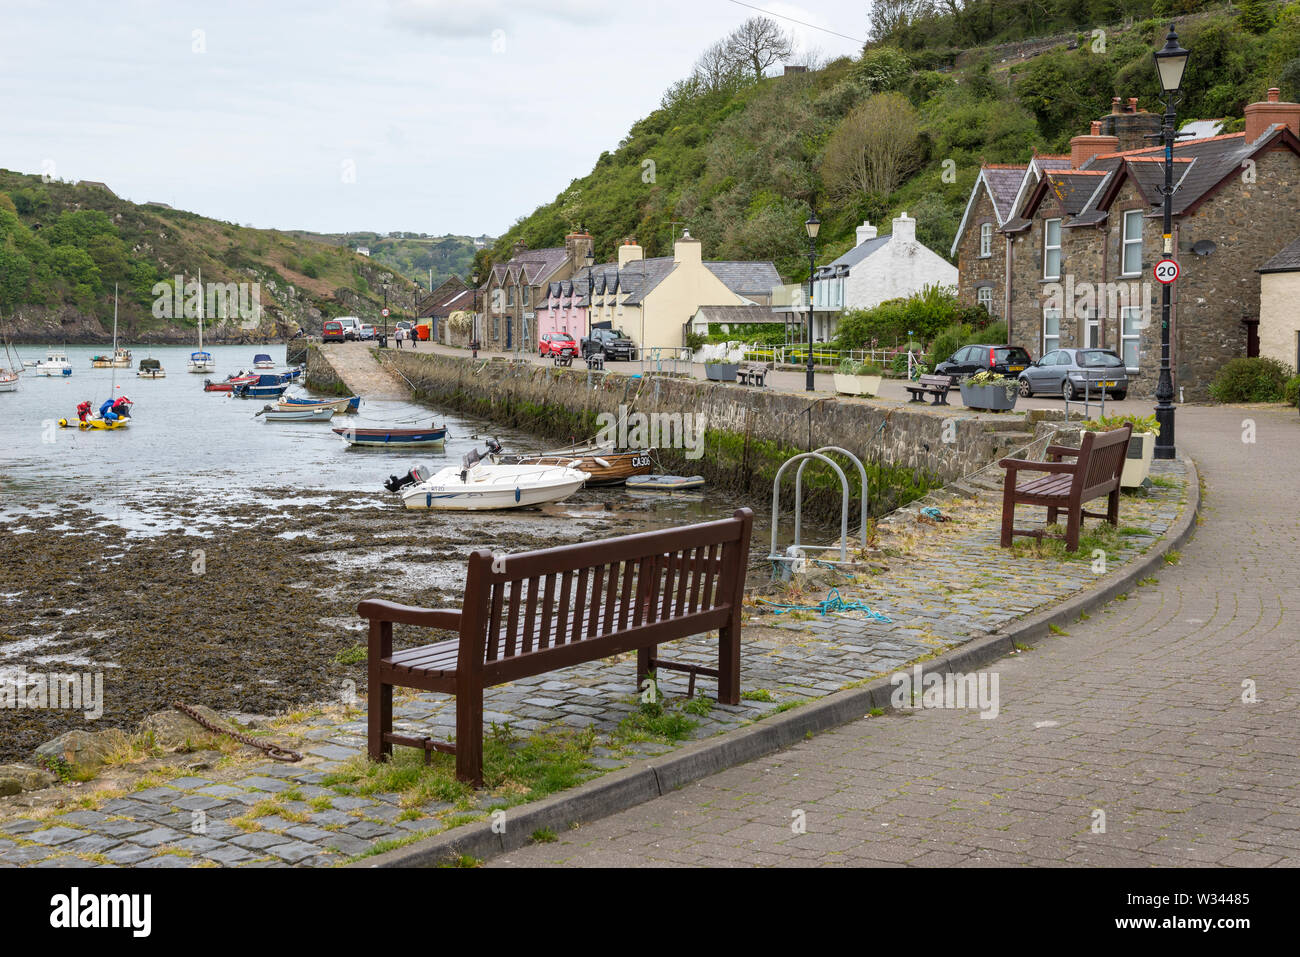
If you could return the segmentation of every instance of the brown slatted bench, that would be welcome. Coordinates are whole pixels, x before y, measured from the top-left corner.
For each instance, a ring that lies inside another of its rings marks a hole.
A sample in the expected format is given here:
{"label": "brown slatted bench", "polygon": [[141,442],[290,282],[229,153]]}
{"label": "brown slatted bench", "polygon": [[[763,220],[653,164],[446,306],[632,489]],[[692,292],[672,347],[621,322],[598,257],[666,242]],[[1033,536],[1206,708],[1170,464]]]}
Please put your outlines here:
{"label": "brown slatted bench", "polygon": [[[1019,459],[1002,459],[999,464],[1006,469],[1002,518],[1001,546],[1010,547],[1013,535],[1043,537],[1043,530],[1022,530],[1014,528],[1014,511],[1017,504],[1047,506],[1047,524],[1055,523],[1061,510],[1067,514],[1066,549],[1072,552],[1077,550],[1083,517],[1105,518],[1112,526],[1117,525],[1121,479],[1132,429],[1130,424],[1106,433],[1086,432],[1079,449],[1050,445],[1046,453],[1048,461],[1041,462]],[[1082,504],[1103,496],[1109,497],[1107,513],[1088,512]],[[1019,471],[1045,472],[1046,476],[1018,484],[1017,477]],[[1063,457],[1075,458],[1073,462],[1062,462]]]}
{"label": "brown slatted bench", "polygon": [[946,397],[952,386],[952,379],[947,375],[941,374],[922,375],[915,383],[909,383],[904,386],[910,395],[909,402],[923,402],[926,395],[933,396],[932,405],[948,405]]}
{"label": "brown slatted bench", "polygon": [[[361,601],[357,612],[369,621],[368,670],[368,749],[371,760],[386,760],[395,744],[423,749],[427,760],[433,750],[455,754],[458,779],[482,785],[483,692],[487,687],[637,650],[637,686],[641,688],[649,672],[661,669],[687,672],[693,688],[697,674],[717,678],[719,702],[739,704],[741,609],[753,515],[746,507],[727,519],[678,528],[511,555],[497,561],[483,548],[470,554],[462,609],[427,609],[375,599]],[[456,744],[392,732],[392,687],[408,687],[456,696]],[[716,669],[659,658],[658,644],[718,629],[720,658]],[[394,623],[456,632],[459,637],[396,652],[391,649]]]}

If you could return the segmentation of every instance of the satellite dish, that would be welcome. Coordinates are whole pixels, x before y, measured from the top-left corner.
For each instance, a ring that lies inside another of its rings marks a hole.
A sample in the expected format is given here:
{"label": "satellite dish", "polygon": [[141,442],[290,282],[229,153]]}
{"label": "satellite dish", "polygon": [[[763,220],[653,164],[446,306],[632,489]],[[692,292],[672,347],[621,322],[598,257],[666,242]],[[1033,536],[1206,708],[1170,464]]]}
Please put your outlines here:
{"label": "satellite dish", "polygon": [[1192,252],[1200,256],[1208,256],[1217,250],[1217,244],[1210,240],[1201,240],[1192,245]]}

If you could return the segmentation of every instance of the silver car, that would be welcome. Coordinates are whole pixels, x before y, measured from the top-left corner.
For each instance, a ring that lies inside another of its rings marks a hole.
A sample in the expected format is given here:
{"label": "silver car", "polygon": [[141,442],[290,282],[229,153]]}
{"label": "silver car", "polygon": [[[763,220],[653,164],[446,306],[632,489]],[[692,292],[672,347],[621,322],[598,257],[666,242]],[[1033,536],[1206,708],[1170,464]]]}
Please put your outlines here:
{"label": "silver car", "polygon": [[1111,350],[1095,348],[1067,348],[1049,352],[1018,375],[1020,396],[1027,397],[1042,393],[1056,394],[1072,400],[1086,394],[1099,397],[1103,391],[1116,400],[1125,399],[1128,389],[1127,373],[1123,360]]}

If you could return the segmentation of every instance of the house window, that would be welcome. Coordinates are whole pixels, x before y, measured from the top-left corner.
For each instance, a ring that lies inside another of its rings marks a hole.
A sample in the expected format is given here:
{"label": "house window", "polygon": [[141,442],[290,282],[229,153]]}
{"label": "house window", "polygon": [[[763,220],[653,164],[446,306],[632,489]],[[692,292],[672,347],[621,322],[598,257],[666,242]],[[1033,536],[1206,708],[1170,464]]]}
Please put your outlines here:
{"label": "house window", "polygon": [[1083,332],[1083,341],[1086,348],[1100,348],[1100,323],[1098,318],[1092,317],[1086,317],[1082,320],[1084,325]]}
{"label": "house window", "polygon": [[514,306],[514,287],[510,285],[506,290],[507,297],[506,302],[507,306]]}
{"label": "house window", "polygon": [[1139,209],[1124,212],[1123,225],[1122,250],[1122,274],[1126,276],[1135,276],[1141,274],[1142,244],[1142,213]]}
{"label": "house window", "polygon": [[1121,313],[1121,354],[1127,371],[1135,372],[1139,371],[1139,338],[1142,325],[1141,314],[1141,307],[1124,307]]}
{"label": "house window", "polygon": [[530,304],[531,296],[531,287],[526,286],[522,288],[522,304],[527,307]]}
{"label": "house window", "polygon": [[1044,221],[1044,256],[1043,275],[1044,279],[1052,280],[1060,278],[1061,256],[1061,219],[1050,219]]}
{"label": "house window", "polygon": [[992,254],[992,249],[993,227],[992,223],[983,223],[980,228],[980,257],[990,257]]}
{"label": "house window", "polygon": [[993,289],[989,286],[984,286],[976,290],[976,303],[984,308],[988,312],[992,314]]}
{"label": "house window", "polygon": [[1061,312],[1059,308],[1044,308],[1042,354],[1058,350],[1060,342],[1060,332]]}

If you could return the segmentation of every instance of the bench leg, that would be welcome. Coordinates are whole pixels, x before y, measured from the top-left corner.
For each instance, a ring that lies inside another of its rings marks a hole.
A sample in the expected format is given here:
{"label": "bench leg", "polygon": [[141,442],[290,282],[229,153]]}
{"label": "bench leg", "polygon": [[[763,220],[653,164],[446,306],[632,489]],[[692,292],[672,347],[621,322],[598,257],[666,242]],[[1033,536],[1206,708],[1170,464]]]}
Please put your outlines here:
{"label": "bench leg", "polygon": [[459,687],[456,692],[456,739],[455,746],[457,778],[476,787],[483,786],[482,760],[483,738],[483,688],[479,687]]}
{"label": "bench leg", "polygon": [[646,648],[638,649],[637,656],[636,683],[637,691],[639,696],[645,689],[645,683],[651,670],[651,661],[657,653],[657,645]]}
{"label": "bench leg", "polygon": [[1075,508],[1067,509],[1066,551],[1075,552],[1078,548],[1082,518],[1082,505]]}
{"label": "bench leg", "polygon": [[1118,488],[1108,496],[1108,509],[1107,520],[1113,526],[1118,526],[1120,497],[1120,492]]}
{"label": "bench leg", "polygon": [[1014,489],[1015,485],[1015,473],[1008,473],[1004,478],[1004,497],[1002,513],[1002,521],[1000,547],[1009,547],[1012,543],[1012,536],[1014,525],[1015,499]]}
{"label": "bench leg", "polygon": [[370,619],[367,714],[368,726],[368,755],[372,761],[384,761],[392,756],[392,745],[384,740],[384,735],[392,731],[392,686],[381,681],[379,674],[379,660],[391,654],[392,623]]}
{"label": "bench leg", "polygon": [[738,706],[740,699],[740,637],[741,631],[738,614],[733,620],[719,630],[718,702]]}
{"label": "bench leg", "polygon": [[1054,506],[1049,506],[1047,509],[1047,524],[1055,524],[1058,517],[1059,509]]}

